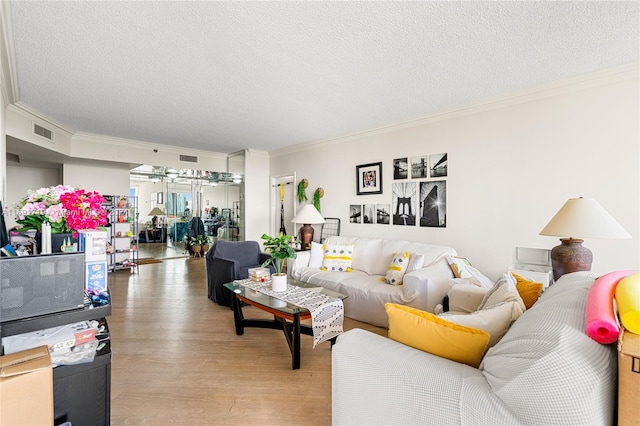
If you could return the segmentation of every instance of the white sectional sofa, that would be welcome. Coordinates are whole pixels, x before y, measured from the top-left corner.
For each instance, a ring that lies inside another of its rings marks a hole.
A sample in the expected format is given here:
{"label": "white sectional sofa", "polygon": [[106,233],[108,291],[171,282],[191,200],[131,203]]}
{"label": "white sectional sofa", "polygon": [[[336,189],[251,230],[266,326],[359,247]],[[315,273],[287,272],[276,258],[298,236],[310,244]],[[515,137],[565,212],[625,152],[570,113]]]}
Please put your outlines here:
{"label": "white sectional sofa", "polygon": [[[453,275],[446,259],[447,255],[456,256],[456,252],[452,247],[407,241],[335,236],[327,239],[325,245],[353,245],[351,272],[323,271],[320,267],[322,263],[322,255],[318,256],[319,245],[315,244],[311,251],[299,252],[296,259],[289,259],[288,272],[292,278],[315,285],[325,287],[349,296],[345,301],[345,315],[353,319],[384,327],[388,325],[387,315],[384,306],[387,302],[405,305],[432,312],[437,304],[441,303],[451,286],[450,281]],[[398,286],[387,284],[381,280],[386,274],[394,252],[404,252],[409,251],[412,256],[421,255],[424,259],[421,267],[404,275],[402,285]]]}

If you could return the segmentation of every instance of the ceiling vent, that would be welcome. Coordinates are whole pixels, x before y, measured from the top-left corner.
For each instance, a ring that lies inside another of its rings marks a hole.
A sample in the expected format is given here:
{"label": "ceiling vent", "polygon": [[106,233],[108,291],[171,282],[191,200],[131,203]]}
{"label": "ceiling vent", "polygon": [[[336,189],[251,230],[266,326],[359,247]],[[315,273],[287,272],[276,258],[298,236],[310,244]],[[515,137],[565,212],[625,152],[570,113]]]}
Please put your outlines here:
{"label": "ceiling vent", "polygon": [[52,142],[53,142],[53,131],[50,130],[39,125],[35,123],[33,124],[34,128],[34,134],[35,134],[48,140]]}
{"label": "ceiling vent", "polygon": [[180,154],[179,159],[181,162],[198,163],[198,157],[189,155]]}

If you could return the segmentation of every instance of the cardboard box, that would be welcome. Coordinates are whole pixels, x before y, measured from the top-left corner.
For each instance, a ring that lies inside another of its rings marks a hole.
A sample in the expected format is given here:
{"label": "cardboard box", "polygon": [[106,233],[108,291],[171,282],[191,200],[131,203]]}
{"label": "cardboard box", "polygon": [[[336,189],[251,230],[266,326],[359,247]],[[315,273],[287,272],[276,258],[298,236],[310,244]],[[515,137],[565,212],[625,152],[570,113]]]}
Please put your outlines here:
{"label": "cardboard box", "polygon": [[0,357],[0,408],[0,426],[35,425],[52,425],[54,421],[53,396],[53,375],[49,352],[46,346],[36,348]]}
{"label": "cardboard box", "polygon": [[106,261],[106,251],[107,235],[106,231],[88,230],[80,230],[78,234],[78,250],[85,253],[85,261]]}
{"label": "cardboard box", "polygon": [[85,267],[85,288],[90,291],[107,291],[107,264],[106,260],[101,262],[86,262]]}
{"label": "cardboard box", "polygon": [[637,425],[640,412],[638,408],[638,396],[640,392],[640,335],[635,334],[621,327],[618,343],[618,372],[619,376],[618,387],[618,425],[622,426],[627,425]]}

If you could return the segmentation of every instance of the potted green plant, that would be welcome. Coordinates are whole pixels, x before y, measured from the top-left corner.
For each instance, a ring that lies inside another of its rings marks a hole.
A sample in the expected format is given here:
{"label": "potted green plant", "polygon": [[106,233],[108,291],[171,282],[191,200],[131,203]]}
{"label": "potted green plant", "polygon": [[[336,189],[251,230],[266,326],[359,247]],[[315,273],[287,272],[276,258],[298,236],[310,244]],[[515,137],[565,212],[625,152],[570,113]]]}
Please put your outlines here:
{"label": "potted green plant", "polygon": [[200,235],[200,241],[202,248],[202,252],[205,253],[209,250],[210,244],[210,240],[209,236],[205,235]]}
{"label": "potted green plant", "polygon": [[200,239],[200,236],[193,236],[189,239],[189,243],[191,247],[194,257],[200,257],[201,255],[202,247]]}
{"label": "potted green plant", "polygon": [[276,272],[271,278],[273,291],[284,291],[287,287],[287,278],[286,273],[283,273],[283,268],[287,259],[292,259],[296,257],[296,252],[292,246],[294,244],[298,242],[296,237],[287,235],[280,235],[276,237],[272,237],[264,233],[260,238],[264,241],[263,245],[266,251],[270,254],[270,258],[262,264],[262,268],[272,263]]}

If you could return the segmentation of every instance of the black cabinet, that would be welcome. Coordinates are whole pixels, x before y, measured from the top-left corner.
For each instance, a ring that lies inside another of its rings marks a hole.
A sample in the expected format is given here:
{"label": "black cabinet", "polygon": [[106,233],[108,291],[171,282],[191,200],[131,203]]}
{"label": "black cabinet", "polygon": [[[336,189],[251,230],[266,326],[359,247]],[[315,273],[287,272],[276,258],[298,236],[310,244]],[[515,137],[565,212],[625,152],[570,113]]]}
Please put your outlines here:
{"label": "black cabinet", "polygon": [[[103,426],[108,426],[110,421],[111,375],[111,348],[109,339],[104,339],[104,345],[99,345],[93,362],[73,365],[63,365],[53,368],[54,418],[56,426],[67,421],[74,425]],[[111,314],[111,305],[101,307],[80,309],[37,316],[13,321],[0,323],[0,336],[5,337],[87,320],[98,320],[104,326],[105,330],[101,337],[108,337],[109,330],[105,317]]]}
{"label": "black cabinet", "polygon": [[54,382],[53,387],[55,424],[58,425],[68,421],[73,425],[101,426],[110,424],[110,394],[111,372],[111,353],[97,356],[93,362],[68,366],[59,366],[53,369]]}

